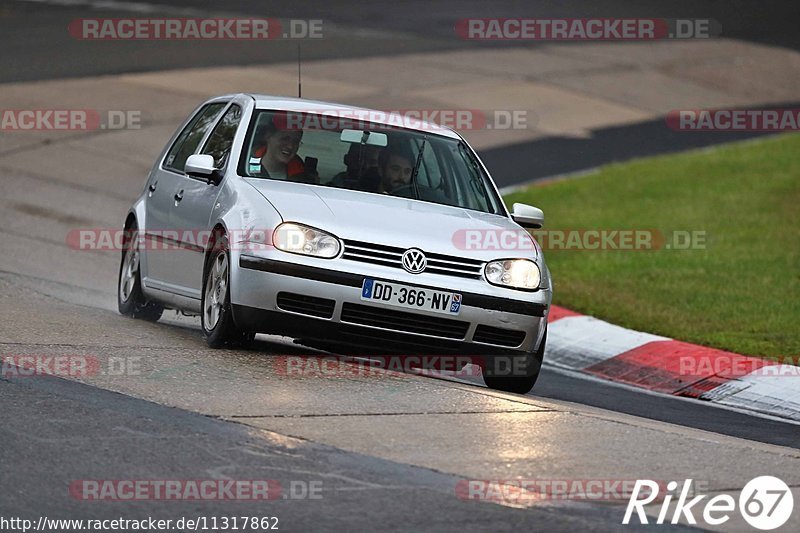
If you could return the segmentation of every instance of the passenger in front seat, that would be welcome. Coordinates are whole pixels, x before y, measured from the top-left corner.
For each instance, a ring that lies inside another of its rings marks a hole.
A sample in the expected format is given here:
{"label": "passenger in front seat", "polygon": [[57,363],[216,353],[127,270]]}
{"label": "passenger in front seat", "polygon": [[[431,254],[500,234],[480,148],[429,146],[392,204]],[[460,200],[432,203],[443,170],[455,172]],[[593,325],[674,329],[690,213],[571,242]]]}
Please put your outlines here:
{"label": "passenger in front seat", "polygon": [[[363,184],[362,180],[372,181],[379,179],[377,170],[380,147],[372,145],[352,144],[344,156],[343,160],[347,168],[346,172],[341,172],[332,178],[331,185],[351,189],[361,189]],[[375,177],[371,180],[370,177]]]}
{"label": "passenger in front seat", "polygon": [[319,176],[315,173],[306,172],[304,161],[296,154],[302,142],[303,130],[280,129],[272,119],[260,135],[263,145],[255,151],[250,160],[250,173],[256,177],[264,177],[281,180],[295,181],[318,184]]}

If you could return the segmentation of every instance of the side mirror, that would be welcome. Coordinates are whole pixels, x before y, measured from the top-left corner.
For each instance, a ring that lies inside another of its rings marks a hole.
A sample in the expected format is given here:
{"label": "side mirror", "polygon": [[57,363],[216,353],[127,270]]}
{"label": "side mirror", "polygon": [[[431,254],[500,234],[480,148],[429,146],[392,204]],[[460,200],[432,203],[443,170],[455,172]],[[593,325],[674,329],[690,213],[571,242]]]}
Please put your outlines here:
{"label": "side mirror", "polygon": [[206,154],[192,154],[187,160],[184,169],[185,173],[191,177],[204,178],[210,183],[218,184],[220,180],[219,172],[214,166],[214,160],[213,156]]}
{"label": "side mirror", "polygon": [[542,229],[544,222],[544,215],[541,209],[526,204],[514,203],[512,213],[512,219],[522,227],[536,229]]}

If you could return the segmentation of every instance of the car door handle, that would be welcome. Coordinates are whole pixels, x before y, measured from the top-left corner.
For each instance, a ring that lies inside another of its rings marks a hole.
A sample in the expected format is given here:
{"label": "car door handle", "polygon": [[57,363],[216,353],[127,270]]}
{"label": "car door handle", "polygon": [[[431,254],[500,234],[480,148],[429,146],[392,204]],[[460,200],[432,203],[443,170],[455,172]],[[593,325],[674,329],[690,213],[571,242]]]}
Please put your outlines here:
{"label": "car door handle", "polygon": [[177,205],[183,198],[184,190],[182,189],[174,195],[175,204],[177,207]]}
{"label": "car door handle", "polygon": [[150,184],[148,188],[149,190],[148,196],[151,197],[156,190],[158,182],[157,180]]}

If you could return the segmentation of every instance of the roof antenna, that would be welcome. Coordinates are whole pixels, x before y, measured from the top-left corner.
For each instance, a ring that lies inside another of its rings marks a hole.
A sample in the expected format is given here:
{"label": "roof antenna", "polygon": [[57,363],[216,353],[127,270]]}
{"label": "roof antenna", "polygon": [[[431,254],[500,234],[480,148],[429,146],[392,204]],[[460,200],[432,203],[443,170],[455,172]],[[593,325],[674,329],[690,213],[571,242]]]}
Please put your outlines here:
{"label": "roof antenna", "polygon": [[298,98],[302,98],[301,83],[301,47],[299,43],[298,44],[297,49],[298,71]]}

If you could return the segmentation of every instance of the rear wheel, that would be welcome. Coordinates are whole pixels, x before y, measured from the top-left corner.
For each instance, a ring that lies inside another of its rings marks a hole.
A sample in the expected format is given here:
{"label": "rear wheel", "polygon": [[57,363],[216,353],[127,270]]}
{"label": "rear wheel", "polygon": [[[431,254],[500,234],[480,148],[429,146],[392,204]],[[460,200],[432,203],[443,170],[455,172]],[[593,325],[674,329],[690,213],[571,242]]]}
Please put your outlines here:
{"label": "rear wheel", "polygon": [[123,240],[123,248],[118,280],[118,310],[123,315],[155,322],[160,318],[163,312],[163,306],[155,302],[147,301],[141,289],[140,256],[138,230],[135,222],[126,228]]}
{"label": "rear wheel", "polygon": [[[546,330],[537,351],[525,354],[525,360],[522,365],[510,366],[516,368],[517,372],[503,372],[494,367],[498,359],[487,358],[484,368],[482,369],[484,382],[491,389],[520,394],[525,394],[531,391],[538,379],[543,359],[547,335]],[[508,369],[510,365],[505,367]]]}
{"label": "rear wheel", "polygon": [[201,324],[208,345],[213,348],[218,348],[226,345],[239,347],[249,344],[255,337],[254,333],[241,330],[235,325],[231,308],[229,287],[230,279],[230,264],[227,240],[225,236],[219,236],[216,241],[212,252],[208,255],[204,270],[203,290],[201,301]]}

